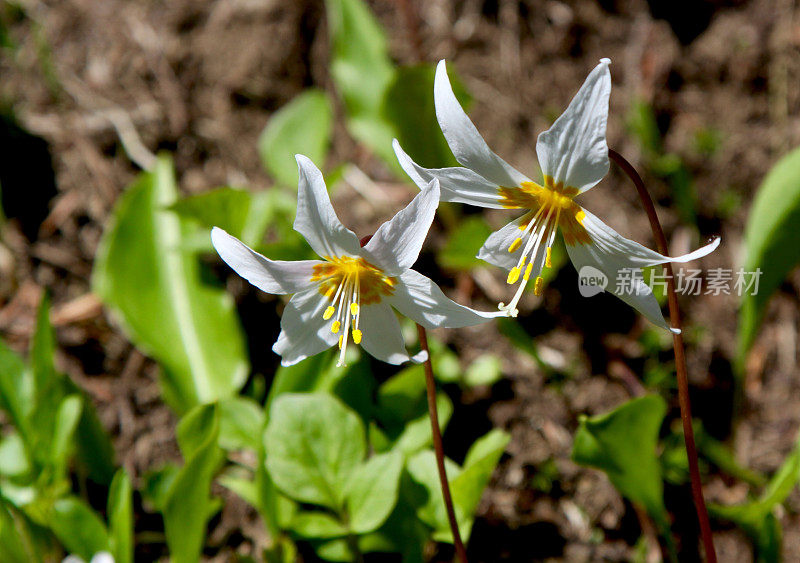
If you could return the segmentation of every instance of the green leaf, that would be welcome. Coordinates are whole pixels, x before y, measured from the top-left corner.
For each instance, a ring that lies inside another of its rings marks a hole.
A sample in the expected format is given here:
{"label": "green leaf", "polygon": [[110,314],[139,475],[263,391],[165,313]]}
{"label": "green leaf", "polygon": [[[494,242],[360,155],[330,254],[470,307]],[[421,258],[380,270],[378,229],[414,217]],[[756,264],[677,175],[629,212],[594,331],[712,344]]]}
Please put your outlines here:
{"label": "green leaf", "polygon": [[339,511],[343,505],[346,484],[366,453],[364,428],[357,414],[346,407],[334,397],[324,394],[283,394],[273,402],[269,415],[269,420],[265,434],[266,464],[269,474],[277,486],[289,497],[299,501],[313,503]]}
{"label": "green leaf", "polygon": [[93,555],[101,551],[109,551],[109,538],[105,526],[97,514],[83,501],[75,497],[66,497],[55,502],[53,506],[49,525],[59,540],[64,546],[68,552],[79,556],[86,561],[90,560]]}
{"label": "green leaf", "polygon": [[133,533],[134,529],[133,516],[133,489],[130,479],[124,469],[120,469],[115,475],[110,486],[108,500],[108,516],[110,540],[110,551],[116,563],[131,563],[133,559]]}
{"label": "green leaf", "polygon": [[27,563],[35,559],[28,553],[22,535],[14,519],[14,515],[8,510],[2,500],[0,500],[0,560],[10,563]]}
{"label": "green leaf", "polygon": [[26,475],[31,469],[30,459],[20,436],[18,432],[14,432],[0,438],[0,475],[10,477],[20,477]]}
{"label": "green leaf", "polygon": [[370,147],[387,162],[395,160],[391,144],[394,130],[381,116],[382,105],[387,89],[395,74],[394,66],[388,56],[386,37],[380,25],[362,0],[325,0],[332,49],[331,60],[331,73],[337,89],[343,100],[347,114],[347,126],[353,136]]}
{"label": "green leaf", "polygon": [[261,446],[261,436],[265,421],[265,416],[261,407],[254,400],[244,397],[236,397],[219,402],[220,416],[220,430],[219,439],[221,447],[227,450],[247,449],[258,451]]}
{"label": "green leaf", "polygon": [[764,314],[768,300],[793,268],[800,262],[800,245],[796,244],[797,226],[800,222],[800,147],[779,160],[768,173],[756,194],[745,229],[745,249],[744,272],[755,272],[759,267],[761,271],[757,293],[748,290],[743,296],[739,319],[739,361],[742,362],[753,341]]}
{"label": "green leaf", "polygon": [[574,441],[572,458],[577,464],[598,468],[605,472],[618,491],[628,499],[643,506],[661,527],[668,526],[668,518],[663,499],[663,483],[656,450],[659,429],[666,412],[666,404],[660,396],[652,395],[633,399],[608,413],[590,418],[582,415]]}
{"label": "green leaf", "polygon": [[207,521],[218,506],[209,496],[211,481],[223,457],[217,445],[219,433],[219,413],[216,405],[204,405],[190,412],[178,426],[178,439],[186,462],[175,477],[166,494],[163,511],[165,529],[171,560],[177,563],[198,562],[203,547]]}
{"label": "green leaf", "polygon": [[93,289],[118,317],[132,341],[162,365],[164,396],[177,411],[185,411],[195,405],[231,396],[243,385],[248,369],[243,336],[231,297],[221,289],[202,283],[199,260],[182,252],[181,243],[187,228],[176,215],[164,209],[176,201],[177,191],[171,161],[167,156],[160,156],[151,172],[143,173],[118,202],[99,246],[93,273]]}
{"label": "green leaf", "polygon": [[298,169],[295,157],[297,153],[304,154],[320,167],[324,165],[331,139],[333,122],[333,110],[332,105],[326,93],[317,89],[309,89],[297,96],[291,101],[273,114],[259,138],[259,152],[263,163],[268,172],[280,183],[295,188],[298,182]]}
{"label": "green leaf", "polygon": [[476,267],[485,266],[486,262],[477,258],[477,253],[492,232],[492,230],[482,216],[470,216],[458,222],[456,228],[450,232],[447,242],[437,254],[438,261],[442,267],[454,270],[469,270]]}
{"label": "green leaf", "polygon": [[67,457],[74,445],[73,441],[74,435],[80,419],[83,403],[81,397],[77,395],[70,395],[63,399],[58,408],[55,418],[54,432],[50,448],[50,462],[55,469],[55,474],[59,477],[66,469],[66,465]]}
{"label": "green leaf", "polygon": [[[206,192],[182,198],[168,207],[170,211],[177,213],[180,217],[191,220],[208,230],[215,226],[219,227],[251,246],[258,244],[263,236],[272,214],[272,197],[269,192],[252,193],[248,191],[231,187],[221,187]],[[209,232],[204,234],[205,242],[211,247]]]}
{"label": "green leaf", "polygon": [[[441,131],[436,117],[433,94],[436,66],[432,64],[421,64],[414,66],[397,68],[393,78],[388,87],[383,102],[382,113],[388,123],[392,124],[398,140],[406,152],[419,164],[431,168],[439,168],[458,165]],[[466,92],[451,67],[449,73],[454,92],[463,106],[469,102]]]}
{"label": "green leaf", "polygon": [[364,534],[375,530],[382,525],[394,507],[397,501],[400,474],[403,467],[403,457],[398,451],[374,456],[356,468],[347,486],[346,499],[347,513],[349,517],[349,527],[352,532],[358,534]]}
{"label": "green leaf", "polygon": [[[393,447],[407,456],[411,455],[428,446],[432,445],[432,431],[430,418],[426,407],[424,413],[407,424],[400,435],[397,439]],[[436,399],[440,431],[443,432],[453,413],[453,407],[452,402],[448,396],[444,393],[438,393]]]}
{"label": "green leaf", "polygon": [[0,405],[9,415],[12,423],[19,431],[26,445],[33,446],[30,426],[28,418],[34,407],[34,394],[33,381],[22,359],[0,341]]}
{"label": "green leaf", "polygon": [[349,530],[340,522],[330,514],[319,511],[304,511],[297,514],[292,521],[290,529],[301,537],[313,539],[326,539],[346,536]]}
{"label": "green leaf", "polygon": [[465,372],[464,381],[468,386],[491,385],[498,381],[502,376],[502,363],[499,357],[493,354],[485,354],[480,356],[474,361],[470,365]]}
{"label": "green leaf", "polygon": [[[431,450],[424,450],[411,457],[407,463],[407,469],[412,479],[427,491],[427,499],[417,507],[417,515],[419,519],[436,530],[442,530],[448,527],[448,521],[440,484],[435,453]],[[445,468],[448,480],[451,484],[461,473],[461,468],[449,458],[445,458]],[[459,516],[458,506],[455,506],[457,517]]]}

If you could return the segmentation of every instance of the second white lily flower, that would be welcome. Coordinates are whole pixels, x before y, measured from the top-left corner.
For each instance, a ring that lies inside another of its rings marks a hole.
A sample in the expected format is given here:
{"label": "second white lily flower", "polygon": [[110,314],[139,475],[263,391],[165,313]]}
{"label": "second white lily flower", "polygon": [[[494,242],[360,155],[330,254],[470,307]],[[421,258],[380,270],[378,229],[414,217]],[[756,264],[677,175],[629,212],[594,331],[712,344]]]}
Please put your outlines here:
{"label": "second white lily flower", "polygon": [[517,304],[528,281],[533,279],[535,293],[541,295],[543,280],[540,275],[543,268],[550,266],[550,254],[559,226],[571,260],[579,272],[583,266],[591,266],[603,272],[609,281],[608,290],[633,307],[658,326],[669,328],[650,289],[641,279],[635,280],[633,291],[617,291],[618,273],[626,269],[638,269],[667,262],[687,262],[708,254],[719,245],[719,239],[691,253],[676,257],[664,256],[620,235],[576,202],[575,197],[596,185],[608,173],[609,163],[606,130],[611,84],[608,59],[602,59],[591,73],[566,110],[549,129],[538,136],[536,149],[543,176],[542,184],[533,181],[492,152],[456,99],[449,81],[444,60],[439,62],[435,78],[434,95],[437,118],[450,148],[463,167],[427,169],[416,164],[402,149],[396,139],[394,145],[400,164],[420,188],[436,178],[440,183],[443,200],[499,209],[519,209],[527,212],[488,237],[477,257],[510,271],[507,282],[519,285],[510,303],[499,307],[511,316],[517,316]]}

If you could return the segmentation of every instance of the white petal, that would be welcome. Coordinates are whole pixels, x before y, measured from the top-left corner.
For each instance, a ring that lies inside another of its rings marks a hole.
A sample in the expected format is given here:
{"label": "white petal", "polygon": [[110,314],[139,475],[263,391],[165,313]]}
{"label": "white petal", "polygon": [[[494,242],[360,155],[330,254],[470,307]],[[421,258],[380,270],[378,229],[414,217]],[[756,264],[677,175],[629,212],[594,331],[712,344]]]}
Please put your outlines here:
{"label": "white petal", "polygon": [[489,208],[504,209],[498,190],[499,186],[495,183],[489,181],[470,169],[461,167],[456,167],[436,169],[428,169],[418,165],[403,151],[398,141],[394,139],[393,144],[396,155],[402,168],[417,185],[421,189],[434,179],[439,179],[442,201],[457,202]]}
{"label": "white petal", "polygon": [[583,223],[593,242],[606,255],[610,257],[616,256],[618,260],[622,260],[631,267],[636,266],[642,267],[651,266],[668,262],[674,262],[685,263],[702,257],[712,252],[719,246],[721,239],[717,238],[710,243],[692,252],[676,257],[669,257],[647,248],[636,242],[623,237],[587,210],[583,209],[585,216]]}
{"label": "white petal", "polygon": [[416,261],[429,230],[439,203],[439,182],[435,179],[413,199],[411,203],[399,212],[389,221],[382,224],[364,248],[363,253],[369,261],[378,266],[391,276],[398,275],[412,266]]}
{"label": "white petal", "polygon": [[398,320],[388,303],[382,302],[377,304],[362,306],[361,311],[359,328],[362,332],[362,338],[361,345],[363,349],[376,358],[387,363],[398,365],[411,360],[406,350]]}
{"label": "white petal", "polygon": [[503,269],[510,270],[518,264],[520,256],[523,250],[525,241],[513,252],[508,252],[509,248],[516,238],[520,237],[524,232],[519,228],[526,215],[523,215],[489,236],[478,252],[477,257]]}
{"label": "white petal", "polygon": [[611,86],[609,69],[610,59],[601,59],[600,63],[590,74],[566,110],[549,129],[539,135],[536,148],[540,166],[543,174],[554,178],[555,182],[563,182],[567,186],[578,188],[582,193],[596,184],[607,174],[609,167],[608,151],[606,136],[608,109]]}
{"label": "white petal", "polygon": [[460,105],[453,92],[447,73],[445,61],[441,60],[437,67],[434,86],[434,96],[437,118],[448,145],[459,163],[477,173],[493,183],[509,187],[515,187],[528,180],[526,176],[515,169],[488,148],[486,143]]}
{"label": "white petal", "polygon": [[344,227],[334,212],[326,186],[321,172],[310,159],[302,155],[296,155],[299,171],[298,199],[297,214],[294,224],[294,229],[303,235],[315,252],[322,257],[329,256],[353,255],[358,253],[360,246],[358,238],[352,231]]}
{"label": "white petal", "polygon": [[282,330],[277,341],[273,346],[273,351],[282,357],[281,365],[290,366],[306,358],[314,355],[332,346],[338,342],[338,335],[331,332],[330,328],[332,323],[323,319],[323,313],[329,302],[315,287],[294,295],[284,310],[281,321]]}
{"label": "white petal", "polygon": [[567,245],[567,251],[576,270],[580,273],[582,268],[589,266],[599,269],[608,278],[608,284],[605,291],[613,294],[635,309],[657,326],[679,333],[679,329],[671,329],[664,318],[659,305],[649,286],[640,279],[632,283],[628,281],[625,288],[621,288],[618,282],[618,275],[619,269],[591,244],[587,245],[578,244],[573,246]]}
{"label": "white petal", "polygon": [[85,563],[85,562],[81,557],[71,554],[69,555],[68,555],[63,559],[61,563]]}
{"label": "white petal", "polygon": [[399,277],[400,283],[396,286],[393,295],[386,300],[401,313],[416,322],[429,329],[442,327],[455,328],[475,325],[485,322],[490,319],[505,315],[505,311],[482,312],[460,305],[446,297],[437,284],[425,276],[413,270],[408,270]]}
{"label": "white petal", "polygon": [[314,260],[294,261],[273,261],[256,252],[220,228],[214,227],[211,233],[212,243],[220,256],[234,271],[253,285],[265,292],[275,294],[289,294],[304,290],[310,286],[313,273],[313,266],[323,262]]}
{"label": "white petal", "polygon": [[114,559],[112,555],[108,552],[102,551],[95,554],[92,558],[90,563],[114,563]]}

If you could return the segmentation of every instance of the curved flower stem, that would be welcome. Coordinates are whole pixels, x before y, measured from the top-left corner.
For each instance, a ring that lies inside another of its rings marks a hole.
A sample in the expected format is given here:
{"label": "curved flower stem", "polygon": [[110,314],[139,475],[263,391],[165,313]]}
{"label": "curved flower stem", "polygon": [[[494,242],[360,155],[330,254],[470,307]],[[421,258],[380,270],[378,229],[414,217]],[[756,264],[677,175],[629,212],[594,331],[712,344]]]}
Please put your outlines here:
{"label": "curved flower stem", "polygon": [[461,563],[468,563],[466,551],[460,535],[445,468],[443,448],[436,403],[436,389],[426,332],[425,328],[418,324],[417,327],[421,348],[428,353],[428,357],[424,363],[424,368],[426,381],[428,406],[432,429],[433,442],[442,492],[450,527],[453,537],[456,554]]}
{"label": "curved flower stem", "polygon": [[[688,378],[682,334],[673,334],[673,346],[675,358],[680,409],[690,473],[692,493],[700,528],[706,559],[710,563],[716,563],[717,559],[706,506],[704,501],[698,463],[698,458],[693,431],[688,383]],[[668,252],[667,243],[652,200],[639,174],[627,160],[614,150],[609,149],[609,156],[628,176],[634,184],[647,214],[655,238],[658,251],[665,256]],[[671,262],[663,264],[667,275],[668,302],[671,325],[675,328],[681,329],[682,327]]]}

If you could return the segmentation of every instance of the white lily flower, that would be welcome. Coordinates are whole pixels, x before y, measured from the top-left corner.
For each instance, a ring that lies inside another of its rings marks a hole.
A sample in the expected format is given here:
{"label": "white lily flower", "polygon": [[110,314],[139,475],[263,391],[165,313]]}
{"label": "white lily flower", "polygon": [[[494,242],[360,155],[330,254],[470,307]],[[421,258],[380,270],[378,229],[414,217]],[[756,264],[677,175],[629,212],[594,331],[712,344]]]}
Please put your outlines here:
{"label": "white lily flower", "polygon": [[294,294],[285,309],[281,321],[282,330],[272,350],[282,357],[282,365],[289,366],[338,343],[340,350],[338,365],[343,365],[349,338],[376,358],[392,364],[399,364],[412,359],[419,363],[427,358],[424,352],[410,358],[406,350],[398,320],[392,308],[427,328],[468,326],[481,323],[501,313],[476,311],[451,301],[432,280],[410,269],[416,261],[439,204],[440,190],[436,179],[427,184],[409,205],[380,227],[363,248],[355,234],[341,224],[333,209],[321,172],[306,156],[297,155],[299,170],[298,206],[294,227],[323,260],[273,261],[254,251],[223,230],[215,227],[211,234],[213,245],[224,261],[240,275],[264,292],[276,294]]}
{"label": "white lily flower", "polygon": [[538,136],[536,150],[544,180],[542,186],[512,167],[490,149],[456,99],[449,81],[444,60],[440,61],[436,71],[434,97],[438,121],[449,146],[462,167],[427,169],[416,164],[394,140],[394,149],[403,168],[420,188],[434,179],[439,179],[442,200],[463,203],[490,208],[526,210],[525,214],[491,235],[480,250],[478,257],[509,271],[508,284],[520,283],[511,303],[499,307],[510,316],[518,315],[517,304],[528,281],[533,277],[534,291],[539,296],[542,291],[541,269],[550,266],[550,253],[559,226],[571,260],[578,271],[585,266],[592,266],[605,274],[610,285],[606,288],[659,326],[669,328],[649,287],[640,279],[635,281],[633,291],[617,291],[618,273],[624,269],[639,268],[670,262],[687,262],[708,254],[719,246],[719,239],[691,253],[676,257],[664,256],[620,235],[576,202],[575,197],[596,185],[608,173],[609,163],[606,130],[611,84],[608,59],[601,59],[565,111],[548,130]]}
{"label": "white lily flower", "polygon": [[[102,551],[94,554],[89,563],[114,563],[114,559],[112,555],[108,552]],[[71,554],[62,559],[62,563],[86,563],[81,557]]]}

